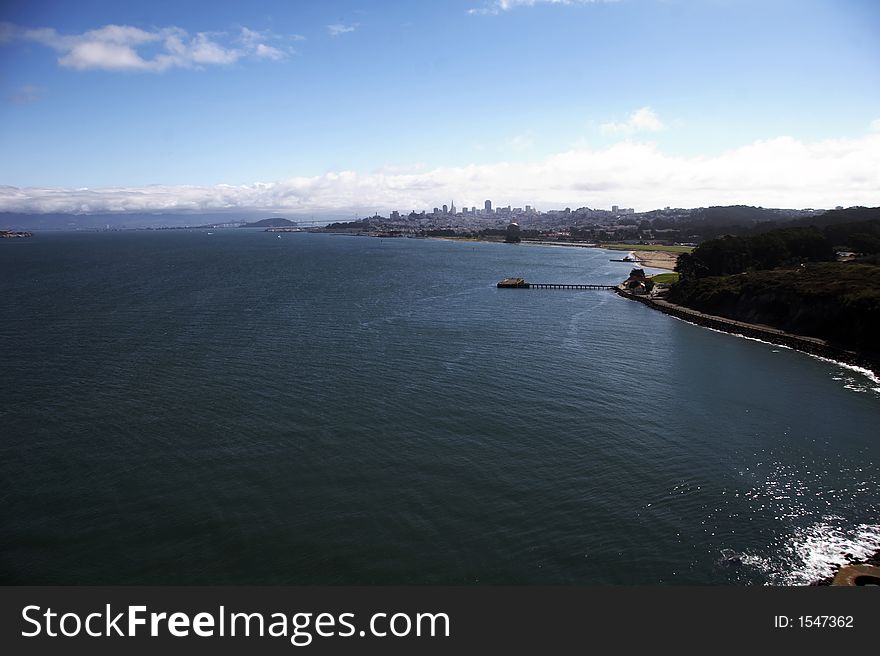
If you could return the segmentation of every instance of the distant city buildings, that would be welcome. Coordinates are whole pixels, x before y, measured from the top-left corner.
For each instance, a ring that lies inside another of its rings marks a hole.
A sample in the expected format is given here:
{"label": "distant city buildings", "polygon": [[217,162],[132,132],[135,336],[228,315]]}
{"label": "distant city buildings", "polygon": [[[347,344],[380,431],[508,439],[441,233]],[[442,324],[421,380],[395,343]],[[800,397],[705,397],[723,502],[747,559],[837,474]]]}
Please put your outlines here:
{"label": "distant city buildings", "polygon": [[[485,200],[483,206],[457,209],[453,200],[451,206],[434,207],[432,212],[413,210],[407,214],[397,210],[389,211],[386,218],[376,213],[372,216],[332,225],[333,229],[347,232],[380,236],[465,236],[484,235],[494,238],[513,240],[519,228],[520,238],[588,242],[611,242],[631,244],[674,244],[693,245],[714,234],[701,232],[690,224],[702,209],[665,208],[636,213],[633,209],[615,205],[608,209],[586,207],[539,210],[532,205],[520,207],[504,206],[493,208],[492,200]],[[796,210],[751,208],[758,216],[772,220],[812,215],[825,211],[808,209]]]}
{"label": "distant city buildings", "polygon": [[[449,205],[444,204],[440,207],[434,207],[432,212],[411,210],[408,214],[403,214],[398,210],[389,211],[389,222],[396,223],[419,216],[437,219],[444,217],[444,222],[434,226],[449,227],[453,225],[494,228],[506,225],[498,222],[527,221],[526,225],[528,229],[533,229],[530,221],[579,220],[585,220],[595,222],[625,217],[635,214],[635,209],[612,205],[610,210],[581,207],[575,210],[568,207],[556,210],[540,211],[530,204],[515,208],[511,204],[494,208],[492,199],[486,199],[481,209],[476,206],[457,208],[453,199]],[[463,224],[460,219],[467,219]],[[452,221],[459,218],[458,222]]]}

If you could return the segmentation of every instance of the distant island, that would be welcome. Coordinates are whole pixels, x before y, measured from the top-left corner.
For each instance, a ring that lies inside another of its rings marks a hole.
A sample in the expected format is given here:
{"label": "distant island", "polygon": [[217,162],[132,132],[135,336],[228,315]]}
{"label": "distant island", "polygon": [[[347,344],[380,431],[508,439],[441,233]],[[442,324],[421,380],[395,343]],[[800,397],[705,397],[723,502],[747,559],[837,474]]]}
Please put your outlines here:
{"label": "distant island", "polygon": [[260,220],[250,223],[245,223],[239,226],[241,228],[296,228],[299,226],[296,222],[280,217],[274,217]]}

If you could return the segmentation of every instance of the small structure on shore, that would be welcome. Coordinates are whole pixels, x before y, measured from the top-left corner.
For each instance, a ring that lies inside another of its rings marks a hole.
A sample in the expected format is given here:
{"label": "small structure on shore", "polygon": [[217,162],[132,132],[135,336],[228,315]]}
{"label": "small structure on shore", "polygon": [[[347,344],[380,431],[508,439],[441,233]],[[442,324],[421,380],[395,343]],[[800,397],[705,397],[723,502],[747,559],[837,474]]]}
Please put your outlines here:
{"label": "small structure on shore", "polygon": [[633,268],[630,273],[629,277],[623,282],[624,289],[633,294],[640,295],[646,294],[650,289],[651,284],[645,274],[644,269],[640,268]]}
{"label": "small structure on shore", "polygon": [[506,230],[505,243],[521,243],[521,229],[517,222],[512,222],[507,226]]}

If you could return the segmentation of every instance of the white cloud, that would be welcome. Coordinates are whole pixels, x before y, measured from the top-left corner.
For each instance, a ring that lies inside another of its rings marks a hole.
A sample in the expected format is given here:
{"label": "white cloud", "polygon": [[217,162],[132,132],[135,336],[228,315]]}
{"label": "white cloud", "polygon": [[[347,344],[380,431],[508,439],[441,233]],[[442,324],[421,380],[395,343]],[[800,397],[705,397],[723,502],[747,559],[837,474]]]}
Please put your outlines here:
{"label": "white cloud", "polygon": [[482,7],[469,9],[468,13],[472,14],[495,15],[519,7],[530,7],[541,4],[562,5],[582,5],[609,2],[615,2],[618,0],[493,0]]}
{"label": "white cloud", "polygon": [[249,209],[297,212],[346,212],[434,207],[442,199],[454,197],[464,205],[478,205],[487,197],[505,204],[529,204],[547,209],[569,206],[607,207],[618,203],[644,210],[670,205],[686,207],[743,204],[790,208],[877,205],[880,186],[880,133],[868,133],[860,138],[803,142],[790,137],[762,140],[713,156],[687,157],[664,154],[655,144],[626,141],[601,149],[575,148],[531,162],[404,170],[387,169],[366,173],[342,171],[315,176],[293,177],[279,182],[212,186],[152,186],[132,188],[70,189],[0,187],[0,211],[39,212],[210,211],[228,209]]}
{"label": "white cloud", "polygon": [[337,24],[326,25],[330,36],[335,37],[346,33],[355,32],[356,27],[351,25]]}
{"label": "white cloud", "polygon": [[58,63],[62,66],[79,70],[138,71],[160,72],[174,67],[189,68],[232,64],[246,57],[279,60],[287,56],[285,51],[266,42],[278,38],[245,27],[237,37],[232,38],[225,34],[213,34],[202,32],[191,35],[185,30],[173,26],[149,30],[123,25],[108,25],[79,34],[64,35],[51,28],[26,29],[4,22],[0,27],[0,42],[18,40],[36,42],[59,52]]}
{"label": "white cloud", "polygon": [[260,43],[255,46],[254,55],[260,58],[269,59],[277,61],[284,59],[287,55],[283,51],[275,47]]}
{"label": "white cloud", "polygon": [[871,131],[876,132],[880,132],[880,118],[871,121],[870,126]]}
{"label": "white cloud", "polygon": [[602,124],[600,128],[603,133],[610,134],[630,135],[639,132],[654,132],[663,130],[666,127],[653,110],[649,107],[642,107],[631,114],[626,121],[621,123],[615,122],[610,122]]}

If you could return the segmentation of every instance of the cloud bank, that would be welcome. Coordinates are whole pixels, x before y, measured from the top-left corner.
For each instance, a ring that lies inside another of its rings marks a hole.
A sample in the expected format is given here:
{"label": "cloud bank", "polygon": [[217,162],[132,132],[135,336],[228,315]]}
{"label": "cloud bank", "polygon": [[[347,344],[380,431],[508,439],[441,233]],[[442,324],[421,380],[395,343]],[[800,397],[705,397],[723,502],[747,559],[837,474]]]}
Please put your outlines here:
{"label": "cloud bank", "polygon": [[0,42],[23,41],[37,43],[55,50],[58,54],[58,62],[61,66],[77,70],[136,71],[160,72],[173,68],[201,68],[207,66],[232,64],[244,58],[282,60],[289,54],[285,49],[269,43],[280,39],[274,35],[244,27],[235,35],[201,32],[191,35],[185,30],[173,26],[148,30],[126,25],[108,25],[78,34],[61,34],[53,28],[24,28],[8,23],[0,23]]}
{"label": "cloud bank", "polygon": [[453,197],[460,206],[480,206],[487,197],[499,204],[532,205],[542,209],[585,206],[602,208],[617,204],[644,210],[667,206],[692,207],[743,203],[768,207],[827,208],[839,205],[880,205],[880,133],[870,132],[860,138],[828,140],[806,143],[787,136],[763,140],[710,157],[687,157],[664,154],[655,144],[626,141],[601,149],[578,148],[526,163],[499,163],[408,171],[389,169],[365,173],[346,171],[290,178],[276,182],[241,185],[192,186],[159,186],[75,189],[0,186],[0,211],[39,213],[167,212],[249,210],[347,213],[431,208]]}

